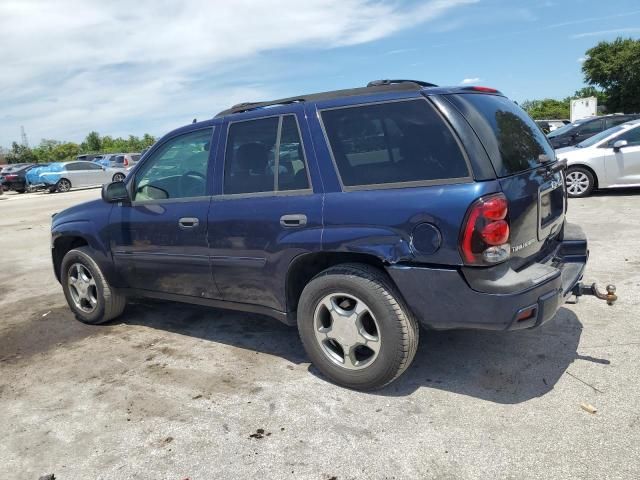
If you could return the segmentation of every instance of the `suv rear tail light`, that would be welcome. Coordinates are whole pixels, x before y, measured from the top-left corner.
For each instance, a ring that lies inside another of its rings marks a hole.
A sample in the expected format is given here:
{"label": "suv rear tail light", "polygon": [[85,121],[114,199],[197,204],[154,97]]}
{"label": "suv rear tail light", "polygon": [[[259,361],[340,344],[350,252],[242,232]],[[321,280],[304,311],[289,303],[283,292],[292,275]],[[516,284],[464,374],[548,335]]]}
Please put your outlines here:
{"label": "suv rear tail light", "polygon": [[471,205],[467,213],[460,242],[460,249],[465,265],[487,265],[499,263],[507,260],[510,256],[508,212],[508,206],[506,198],[503,193],[480,198]]}
{"label": "suv rear tail light", "polygon": [[129,164],[128,159],[125,157],[123,162],[125,167],[127,167]]}

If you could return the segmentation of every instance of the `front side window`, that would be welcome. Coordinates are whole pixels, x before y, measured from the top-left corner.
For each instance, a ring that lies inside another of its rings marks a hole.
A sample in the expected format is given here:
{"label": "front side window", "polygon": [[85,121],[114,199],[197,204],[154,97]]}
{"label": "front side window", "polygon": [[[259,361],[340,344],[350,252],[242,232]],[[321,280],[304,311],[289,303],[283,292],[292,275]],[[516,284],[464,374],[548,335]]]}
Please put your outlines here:
{"label": "front side window", "polygon": [[306,163],[298,125],[294,114],[230,123],[225,153],[224,194],[243,194],[301,190],[309,188]]}
{"label": "front side window", "polygon": [[209,128],[178,136],[168,141],[163,145],[148,158],[137,172],[134,182],[133,195],[135,201],[148,200],[173,199],[206,196],[207,187],[208,165],[210,146],[213,129]]}
{"label": "front side window", "polygon": [[68,171],[79,171],[84,169],[82,165],[82,163],[76,163],[70,163],[65,166],[65,170]]}
{"label": "front side window", "polygon": [[636,146],[640,145],[640,127],[635,127],[637,128],[629,129],[624,133],[613,139],[609,143],[609,147],[612,148],[614,143],[620,140],[625,140],[628,142],[628,146]]}
{"label": "front side window", "polygon": [[324,110],[321,114],[329,143],[343,185],[348,187],[461,178],[468,177],[469,171],[463,154],[451,131],[443,120],[425,100],[412,100]]}

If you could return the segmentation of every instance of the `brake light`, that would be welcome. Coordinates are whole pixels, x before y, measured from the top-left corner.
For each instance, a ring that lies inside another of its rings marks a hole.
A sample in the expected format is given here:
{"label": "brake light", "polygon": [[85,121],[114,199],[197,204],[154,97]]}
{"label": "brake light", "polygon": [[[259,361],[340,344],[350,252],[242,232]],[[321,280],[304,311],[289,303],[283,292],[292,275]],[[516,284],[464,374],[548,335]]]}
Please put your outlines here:
{"label": "brake light", "polygon": [[460,244],[460,250],[465,264],[472,265],[483,265],[499,263],[506,260],[510,257],[509,233],[509,224],[507,219],[508,209],[508,204],[505,196],[501,193],[478,199],[472,204],[467,212],[466,219],[462,232]]}
{"label": "brake light", "polygon": [[5,179],[11,179],[16,178],[19,176],[15,174],[9,174],[4,176]]}
{"label": "brake light", "polygon": [[129,165],[128,159],[125,157],[124,160],[124,165],[125,167]]}
{"label": "brake light", "polygon": [[469,87],[465,87],[465,90],[481,92],[488,93],[498,93],[500,92],[496,89],[488,87],[478,86],[473,86]]}

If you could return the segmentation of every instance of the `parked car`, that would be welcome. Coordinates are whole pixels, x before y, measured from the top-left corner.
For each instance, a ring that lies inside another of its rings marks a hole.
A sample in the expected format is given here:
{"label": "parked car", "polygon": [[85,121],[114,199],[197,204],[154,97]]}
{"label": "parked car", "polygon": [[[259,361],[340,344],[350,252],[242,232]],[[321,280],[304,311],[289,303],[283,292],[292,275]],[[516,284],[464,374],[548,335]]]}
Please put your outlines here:
{"label": "parked car", "polygon": [[567,160],[568,168],[566,174],[567,192],[570,197],[585,197],[591,194],[594,189],[630,187],[640,186],[640,119],[628,122],[609,129],[586,140],[572,147],[567,147],[556,151],[557,158]]}
{"label": "parked car", "polygon": [[90,161],[70,161],[72,162],[52,163],[46,171],[39,172],[39,181],[51,192],[66,192],[73,188],[77,188],[95,186],[114,181],[122,181],[122,172],[118,170],[105,167]]}
{"label": "parked car", "polygon": [[542,129],[545,134],[547,134],[560,128],[570,123],[570,120],[547,120],[541,119],[543,120],[535,120],[535,123]]}
{"label": "parked car", "polygon": [[[410,365],[418,344],[419,324],[431,329],[471,328],[503,331],[532,328],[549,321],[568,297],[596,291],[580,284],[588,256],[587,241],[580,227],[565,222],[566,199],[562,167],[542,132],[522,109],[494,89],[483,87],[438,87],[421,81],[376,81],[365,87],[234,106],[212,119],[173,130],[156,143],[124,181],[104,185],[101,199],[60,211],[52,220],[52,256],[54,269],[70,308],[80,321],[97,325],[121,315],[128,297],[144,296],[266,314],[298,327],[304,347],[315,366],[332,381],[354,389],[374,389],[390,383]],[[616,299],[611,287],[603,297],[611,303]]]}
{"label": "parked car", "polygon": [[20,165],[12,167],[2,171],[0,174],[0,183],[5,190],[13,190],[19,193],[23,193],[27,190],[26,173],[35,165],[31,164],[20,164]]}
{"label": "parked car", "polygon": [[572,146],[612,127],[634,119],[640,118],[640,114],[612,114],[610,115],[591,117],[581,119],[550,132],[547,136],[554,149]]}

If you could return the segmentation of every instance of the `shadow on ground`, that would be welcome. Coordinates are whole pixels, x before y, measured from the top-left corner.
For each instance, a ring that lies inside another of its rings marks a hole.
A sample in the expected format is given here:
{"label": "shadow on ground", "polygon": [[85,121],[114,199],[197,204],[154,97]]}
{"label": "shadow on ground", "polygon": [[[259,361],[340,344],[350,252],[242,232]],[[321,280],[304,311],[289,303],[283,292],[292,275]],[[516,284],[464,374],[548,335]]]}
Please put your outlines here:
{"label": "shadow on ground", "polygon": [[[549,392],[575,359],[607,364],[607,360],[581,356],[576,353],[583,326],[572,311],[561,308],[553,321],[535,330],[515,332],[485,332],[477,331],[421,332],[421,342],[413,364],[405,374],[389,386],[372,394],[386,396],[406,396],[421,387],[434,388],[504,404],[520,403]],[[298,364],[308,361],[295,329],[284,325],[268,317],[171,303],[146,302],[132,305],[118,321],[163,330],[281,357]],[[311,365],[309,373],[320,376],[319,372]]]}

